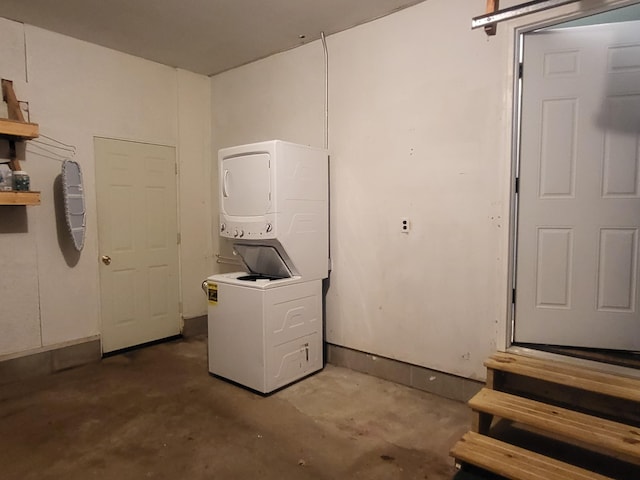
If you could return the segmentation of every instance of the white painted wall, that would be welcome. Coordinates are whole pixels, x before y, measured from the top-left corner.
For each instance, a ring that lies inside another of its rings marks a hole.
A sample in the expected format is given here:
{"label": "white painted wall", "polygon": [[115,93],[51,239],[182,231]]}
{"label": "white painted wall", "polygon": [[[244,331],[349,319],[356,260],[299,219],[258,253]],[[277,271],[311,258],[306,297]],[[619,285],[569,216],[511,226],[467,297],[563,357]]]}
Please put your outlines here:
{"label": "white painted wall", "polygon": [[42,205],[37,207],[0,207],[0,355],[81,339],[100,333],[97,235],[93,143],[94,136],[99,136],[176,146],[180,165],[180,213],[182,229],[181,274],[185,317],[206,313],[206,303],[199,287],[200,281],[210,270],[211,249],[205,211],[209,210],[208,175],[210,160],[209,78],[178,70],[29,26],[0,19],[0,77],[14,80],[14,87],[19,98],[28,101],[32,121],[39,124],[41,133],[77,147],[76,159],[83,168],[87,206],[87,235],[84,251],[74,260],[63,247],[64,227],[56,217],[53,186],[62,165],[33,142],[27,144],[23,168],[30,173],[33,190],[42,191]]}
{"label": "white painted wall", "polygon": [[[504,265],[505,186],[509,170],[500,148],[504,139],[499,126],[506,110],[502,95],[506,86],[500,46],[468,31],[473,10],[472,2],[452,8],[451,2],[432,1],[331,38],[332,200],[333,257],[335,268],[327,303],[328,337],[333,343],[465,376],[483,376],[482,361],[495,349],[496,323],[504,298],[498,273]],[[401,233],[401,217],[410,218],[410,234]]]}
{"label": "white painted wall", "polygon": [[[212,274],[214,268],[211,203],[211,176],[212,166],[211,139],[210,81],[208,77],[178,69],[178,124],[179,200],[179,227],[181,232],[180,259],[183,312],[183,318],[193,318],[207,313],[206,297],[201,288],[202,281]],[[215,223],[217,229],[217,219]]]}
{"label": "white painted wall", "polygon": [[[507,318],[511,158],[510,154],[514,28],[518,25],[567,15],[586,6],[575,4],[500,25],[496,37],[487,38],[482,30],[470,30],[471,18],[483,13],[484,2],[430,0],[384,18],[329,37],[331,188],[331,247],[333,262],[326,312],[328,342],[467,377],[484,379],[483,360],[498,347],[505,348]],[[315,43],[212,77],[213,149],[275,137],[321,147],[323,139],[322,46]],[[411,220],[411,232],[403,235],[399,230],[402,216]],[[519,2],[504,2],[504,8]]]}

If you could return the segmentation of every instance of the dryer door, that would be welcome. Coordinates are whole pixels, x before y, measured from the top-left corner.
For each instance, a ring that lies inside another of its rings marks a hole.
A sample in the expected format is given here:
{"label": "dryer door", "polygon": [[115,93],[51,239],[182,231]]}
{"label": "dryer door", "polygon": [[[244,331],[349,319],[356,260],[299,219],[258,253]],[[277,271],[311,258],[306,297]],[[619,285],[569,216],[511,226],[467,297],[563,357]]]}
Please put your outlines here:
{"label": "dryer door", "polygon": [[268,213],[271,204],[270,157],[269,153],[256,153],[247,155],[234,156],[221,159],[219,172],[220,202],[221,213],[232,216],[247,217],[264,215]]}

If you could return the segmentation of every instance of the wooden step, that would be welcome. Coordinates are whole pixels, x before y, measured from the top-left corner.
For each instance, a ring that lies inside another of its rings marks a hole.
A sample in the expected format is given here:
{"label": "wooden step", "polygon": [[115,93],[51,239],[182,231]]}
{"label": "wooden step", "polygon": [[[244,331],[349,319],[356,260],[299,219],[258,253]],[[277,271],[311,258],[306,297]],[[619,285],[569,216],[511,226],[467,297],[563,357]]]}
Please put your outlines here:
{"label": "wooden step", "polygon": [[457,461],[469,463],[512,480],[610,480],[609,478],[551,458],[500,441],[474,432],[468,432],[454,445],[450,453]]}
{"label": "wooden step", "polygon": [[[488,379],[493,378],[493,371],[499,371],[534,378],[553,383],[572,387],[617,398],[634,401],[640,403],[640,379],[597,371],[563,362],[543,360],[525,356],[498,352],[484,362],[488,370]],[[491,382],[487,381],[489,387]]]}
{"label": "wooden step", "polygon": [[[611,455],[633,463],[640,464],[640,429],[623,424],[550,405],[498,391],[484,388],[469,401],[469,406],[480,416],[494,416],[514,421],[532,427],[537,430],[547,432],[594,448],[598,451],[603,451]],[[477,424],[488,426],[489,422],[480,420]]]}

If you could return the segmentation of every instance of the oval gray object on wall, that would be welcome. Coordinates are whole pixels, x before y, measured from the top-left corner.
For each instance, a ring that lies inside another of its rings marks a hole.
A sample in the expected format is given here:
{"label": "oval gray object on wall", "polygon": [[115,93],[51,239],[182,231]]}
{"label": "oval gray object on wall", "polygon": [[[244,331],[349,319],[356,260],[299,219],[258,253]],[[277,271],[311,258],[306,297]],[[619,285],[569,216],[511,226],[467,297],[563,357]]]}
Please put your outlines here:
{"label": "oval gray object on wall", "polygon": [[85,233],[85,218],[86,212],[81,168],[77,162],[69,160],[64,160],[62,167],[62,181],[66,223],[75,247],[77,251],[81,251],[84,245]]}

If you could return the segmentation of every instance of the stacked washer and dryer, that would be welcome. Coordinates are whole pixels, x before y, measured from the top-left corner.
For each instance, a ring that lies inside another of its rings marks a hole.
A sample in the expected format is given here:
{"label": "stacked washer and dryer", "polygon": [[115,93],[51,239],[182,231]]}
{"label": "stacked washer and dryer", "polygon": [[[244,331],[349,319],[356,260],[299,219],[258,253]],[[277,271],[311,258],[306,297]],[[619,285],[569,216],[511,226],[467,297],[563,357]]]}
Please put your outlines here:
{"label": "stacked washer and dryer", "polygon": [[329,158],[326,150],[275,140],[223,149],[218,154],[219,202],[219,235],[233,241],[234,252],[242,258],[246,271],[215,275],[207,278],[209,372],[262,393],[269,393],[321,369],[323,365],[323,297],[322,280],[328,277],[329,264],[328,211],[328,182]]}

